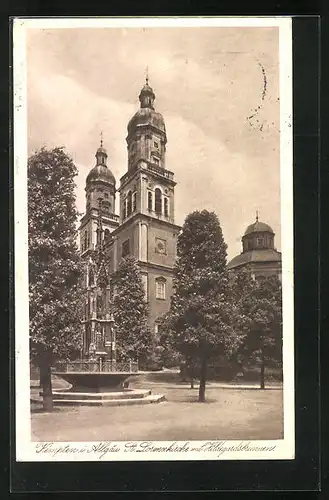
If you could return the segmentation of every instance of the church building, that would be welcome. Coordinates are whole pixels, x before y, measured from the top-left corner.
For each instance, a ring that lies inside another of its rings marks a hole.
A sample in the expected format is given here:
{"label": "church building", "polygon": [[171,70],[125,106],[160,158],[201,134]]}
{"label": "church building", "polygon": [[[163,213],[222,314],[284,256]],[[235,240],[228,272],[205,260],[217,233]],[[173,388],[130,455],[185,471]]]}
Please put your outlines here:
{"label": "church building", "polygon": [[[169,310],[172,291],[173,268],[176,256],[176,240],[181,227],[175,224],[174,215],[174,192],[175,186],[174,173],[166,168],[166,152],[167,138],[164,118],[154,108],[155,95],[153,89],[148,85],[148,77],[139,95],[140,107],[128,123],[126,140],[128,155],[127,169],[117,187],[115,178],[109,167],[108,156],[102,141],[96,152],[96,164],[90,171],[86,179],[86,211],[79,228],[81,254],[88,265],[92,266],[92,255],[101,237],[110,273],[115,272],[121,259],[130,254],[137,259],[142,275],[146,296],[149,306],[149,326],[156,335],[161,316]],[[116,196],[119,196],[119,214],[115,213]],[[98,234],[100,223],[102,235]],[[88,271],[86,277],[88,287]]]}
{"label": "church building", "polygon": [[274,233],[271,227],[267,224],[259,221],[257,213],[255,222],[248,226],[242,238],[242,252],[231,260],[228,264],[228,269],[234,270],[244,268],[249,270],[253,278],[269,277],[275,275],[281,280],[282,269],[281,260],[281,253],[277,251],[274,245]]}

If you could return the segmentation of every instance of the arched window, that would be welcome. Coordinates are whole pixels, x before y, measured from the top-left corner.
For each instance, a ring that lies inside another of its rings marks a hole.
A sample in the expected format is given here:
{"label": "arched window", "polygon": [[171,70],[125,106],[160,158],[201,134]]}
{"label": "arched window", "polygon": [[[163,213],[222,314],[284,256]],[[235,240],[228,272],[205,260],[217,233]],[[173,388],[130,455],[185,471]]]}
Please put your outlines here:
{"label": "arched window", "polygon": [[169,207],[168,198],[164,198],[164,216],[167,217],[168,217],[169,213]]}
{"label": "arched window", "polygon": [[89,232],[85,231],[84,236],[84,249],[85,251],[88,247],[88,233]]}
{"label": "arched window", "polygon": [[148,191],[148,210],[151,211],[152,211],[153,205],[153,199],[152,192]]}
{"label": "arched window", "polygon": [[110,206],[111,206],[109,202],[107,201],[103,201],[102,206],[104,214],[105,213],[109,213],[110,211]]}
{"label": "arched window", "polygon": [[130,191],[128,192],[127,201],[127,216],[129,216],[131,214],[132,210],[132,192]]}
{"label": "arched window", "polygon": [[160,278],[156,278],[155,282],[156,286],[156,298],[158,299],[165,300],[166,296],[166,279],[162,277],[158,277]]}
{"label": "arched window", "polygon": [[122,258],[123,258],[130,253],[130,241],[129,239],[125,241],[122,244]]}
{"label": "arched window", "polygon": [[263,275],[256,275],[255,278],[257,281],[265,280],[265,276]]}
{"label": "arched window", "polygon": [[94,272],[92,268],[92,267],[89,268],[88,277],[89,286],[93,286],[94,284]]}
{"label": "arched window", "polygon": [[161,214],[162,212],[162,194],[160,189],[158,188],[156,188],[155,191],[155,211],[157,214]]}
{"label": "arched window", "polygon": [[132,198],[132,211],[134,212],[136,211],[137,203],[137,193],[135,193],[137,192],[133,193]]}
{"label": "arched window", "polygon": [[162,324],[161,319],[157,319],[154,325],[154,333],[157,335],[161,335],[162,331]]}

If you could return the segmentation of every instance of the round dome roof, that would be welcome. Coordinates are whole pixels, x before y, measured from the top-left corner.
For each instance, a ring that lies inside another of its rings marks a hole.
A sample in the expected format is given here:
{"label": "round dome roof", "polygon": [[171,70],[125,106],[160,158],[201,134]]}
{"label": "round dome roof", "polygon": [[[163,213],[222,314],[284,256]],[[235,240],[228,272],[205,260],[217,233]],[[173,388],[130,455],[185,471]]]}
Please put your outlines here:
{"label": "round dome roof", "polygon": [[138,126],[150,125],[160,130],[166,134],[165,124],[164,120],[161,114],[148,107],[144,107],[139,109],[131,119],[128,124],[128,132],[129,136],[134,130]]}
{"label": "round dome roof", "polygon": [[109,168],[104,165],[97,165],[91,169],[86,179],[86,183],[88,183],[96,181],[101,181],[113,184],[117,183],[113,174]]}
{"label": "round dome roof", "polygon": [[96,155],[101,154],[103,154],[107,156],[107,152],[105,148],[101,145],[98,149],[97,148]]}
{"label": "round dome roof", "polygon": [[250,225],[249,225],[245,231],[244,236],[248,235],[252,233],[259,232],[268,232],[274,234],[273,230],[272,229],[269,225],[262,222],[257,221]]}

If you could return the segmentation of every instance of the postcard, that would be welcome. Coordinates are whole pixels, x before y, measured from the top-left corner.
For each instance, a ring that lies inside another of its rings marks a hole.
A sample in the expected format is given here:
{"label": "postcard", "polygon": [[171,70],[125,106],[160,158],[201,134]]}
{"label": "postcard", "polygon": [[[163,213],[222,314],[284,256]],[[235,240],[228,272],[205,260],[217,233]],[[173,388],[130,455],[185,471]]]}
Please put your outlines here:
{"label": "postcard", "polygon": [[295,459],[294,402],[293,154],[292,145],[292,23],[290,17],[211,17],[105,18],[15,18],[13,25],[15,300],[15,329],[16,461],[272,460]]}

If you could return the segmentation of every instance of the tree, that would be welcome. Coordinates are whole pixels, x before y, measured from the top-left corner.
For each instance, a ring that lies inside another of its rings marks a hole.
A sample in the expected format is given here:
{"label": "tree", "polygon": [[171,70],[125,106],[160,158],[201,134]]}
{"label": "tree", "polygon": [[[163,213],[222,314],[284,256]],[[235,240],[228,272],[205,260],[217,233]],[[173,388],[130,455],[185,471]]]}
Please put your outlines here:
{"label": "tree", "polygon": [[178,238],[177,249],[177,261],[174,269],[173,292],[170,310],[167,318],[166,327],[171,338],[171,343],[189,362],[199,366],[199,401],[204,403],[207,374],[207,368],[209,361],[219,354],[229,355],[237,349],[240,341],[239,331],[233,327],[234,308],[227,298],[227,292],[229,285],[228,275],[226,271],[226,245],[224,241],[221,228],[216,214],[204,210],[194,212],[188,215]]}
{"label": "tree", "polygon": [[282,360],[282,292],[280,280],[275,276],[271,276],[257,281],[254,294],[253,296],[255,300],[250,312],[251,319],[251,323],[247,340],[246,350],[249,354],[251,358],[260,364],[260,388],[265,389],[265,370],[269,363],[280,363]]}
{"label": "tree", "polygon": [[253,280],[247,270],[238,272],[234,276],[234,287],[236,300],[236,304],[240,312],[240,318],[243,318],[245,335],[243,343],[240,346],[237,353],[240,363],[244,366],[251,363],[256,364],[260,366],[260,388],[265,389],[265,372],[266,366],[271,363],[279,364],[282,360],[282,292],[280,280],[275,276]]}
{"label": "tree", "polygon": [[118,358],[123,360],[132,359],[138,359],[141,363],[145,362],[146,357],[152,351],[152,340],[151,333],[148,327],[148,306],[145,297],[145,292],[139,267],[135,258],[131,256],[127,256],[121,260],[118,269],[113,277],[113,282],[115,290],[113,301],[113,305],[114,327],[116,331],[116,341]]}
{"label": "tree", "polygon": [[229,271],[229,281],[230,285],[228,289],[228,299],[234,306],[236,312],[235,317],[236,327],[241,333],[241,341],[238,349],[233,354],[232,360],[236,363],[240,370],[243,372],[248,358],[247,350],[248,342],[252,319],[252,314],[255,298],[255,288],[257,284],[251,276],[250,272],[247,268],[237,269],[238,270]]}
{"label": "tree", "polygon": [[75,189],[74,178],[77,174],[77,170],[71,158],[60,147],[49,150],[42,148],[28,159],[28,229],[29,251],[29,295],[30,317],[30,349],[32,361],[39,367],[44,409],[48,411],[52,410],[52,396],[51,367],[57,359],[68,359],[76,355],[81,345],[81,270],[80,259],[76,242],[76,226],[78,215],[75,203]]}

